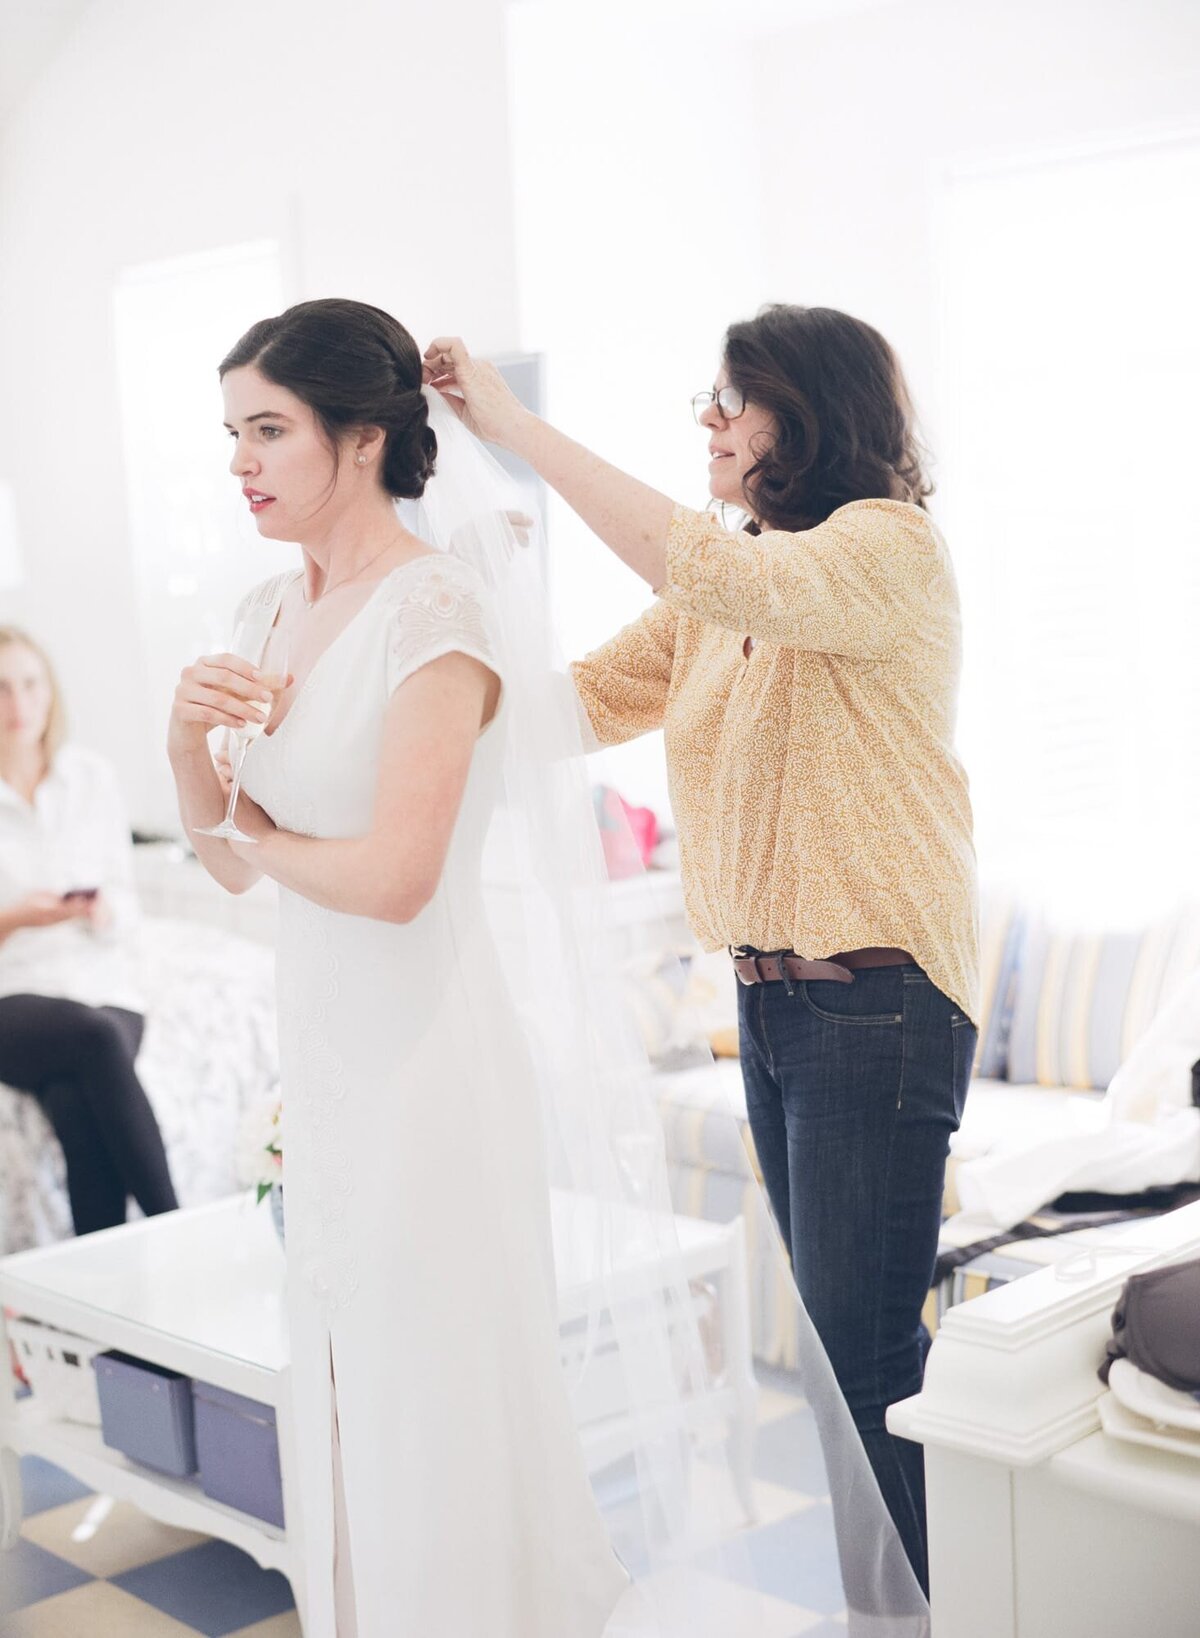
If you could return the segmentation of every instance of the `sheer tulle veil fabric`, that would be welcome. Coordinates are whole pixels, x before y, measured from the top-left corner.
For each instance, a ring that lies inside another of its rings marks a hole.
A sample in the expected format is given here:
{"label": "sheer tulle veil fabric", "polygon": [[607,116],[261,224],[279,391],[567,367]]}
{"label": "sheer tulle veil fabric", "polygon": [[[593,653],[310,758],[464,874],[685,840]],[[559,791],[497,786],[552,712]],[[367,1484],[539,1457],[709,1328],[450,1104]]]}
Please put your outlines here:
{"label": "sheer tulle veil fabric", "polygon": [[[499,721],[504,736],[502,792],[484,852],[485,899],[514,1009],[521,1020],[542,1101],[566,1373],[598,1501],[632,1585],[604,1631],[610,1638],[764,1638],[794,1630],[784,1624],[788,1603],[811,1608],[812,1544],[825,1536],[831,1575],[839,1569],[852,1633],[917,1638],[928,1633],[928,1607],[911,1571],[821,1344],[798,1299],[784,1322],[795,1330],[797,1369],[820,1436],[825,1476],[806,1475],[802,1489],[831,1497],[813,1504],[791,1586],[778,1552],[761,1566],[747,1513],[747,1449],[730,1438],[730,1411],[753,1386],[738,1361],[721,1357],[710,1289],[693,1281],[672,1206],[665,1147],[649,1065],[626,998],[586,760],[587,732],[551,626],[541,539],[518,537],[507,513],[520,503],[511,480],[438,392],[425,389],[438,446],[437,468],[421,503],[397,502],[400,519],[432,546],[465,560],[482,577],[504,695]],[[786,1265],[786,1256],[731,1109],[712,1108],[705,1117],[709,1143],[724,1125],[722,1152],[744,1165],[743,1244],[765,1246]]]}

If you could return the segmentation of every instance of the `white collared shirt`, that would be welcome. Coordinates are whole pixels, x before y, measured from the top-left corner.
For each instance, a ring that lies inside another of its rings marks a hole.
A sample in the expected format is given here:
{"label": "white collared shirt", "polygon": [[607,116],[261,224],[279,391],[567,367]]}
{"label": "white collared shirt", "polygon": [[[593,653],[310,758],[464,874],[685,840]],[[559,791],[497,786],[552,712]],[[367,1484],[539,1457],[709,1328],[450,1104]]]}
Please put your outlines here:
{"label": "white collared shirt", "polygon": [[0,909],[37,891],[64,893],[73,888],[98,887],[111,912],[111,923],[99,932],[84,920],[18,930],[0,942],[0,995],[34,994],[141,1011],[144,1007],[133,976],[133,947],[138,915],[133,882],[133,849],[115,771],[100,755],[73,745],[62,746],[30,802],[0,779]]}

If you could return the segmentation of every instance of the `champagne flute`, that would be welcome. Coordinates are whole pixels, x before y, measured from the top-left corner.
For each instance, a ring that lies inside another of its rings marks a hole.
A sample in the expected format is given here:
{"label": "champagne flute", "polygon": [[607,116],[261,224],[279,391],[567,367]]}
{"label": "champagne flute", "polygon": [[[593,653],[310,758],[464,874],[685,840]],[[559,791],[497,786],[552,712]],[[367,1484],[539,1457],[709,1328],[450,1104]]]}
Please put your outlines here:
{"label": "champagne flute", "polygon": [[[197,834],[254,844],[258,839],[242,832],[235,823],[234,815],[240,790],[245,757],[252,743],[264,732],[277,700],[286,686],[288,674],[288,653],[287,634],[266,615],[244,619],[235,632],[230,652],[248,661],[260,671],[262,685],[271,691],[271,701],[260,719],[252,718],[239,728],[227,730],[232,743],[230,759],[233,773],[233,780],[223,821],[215,827],[197,827]],[[255,701],[253,707],[258,708],[262,702]]]}

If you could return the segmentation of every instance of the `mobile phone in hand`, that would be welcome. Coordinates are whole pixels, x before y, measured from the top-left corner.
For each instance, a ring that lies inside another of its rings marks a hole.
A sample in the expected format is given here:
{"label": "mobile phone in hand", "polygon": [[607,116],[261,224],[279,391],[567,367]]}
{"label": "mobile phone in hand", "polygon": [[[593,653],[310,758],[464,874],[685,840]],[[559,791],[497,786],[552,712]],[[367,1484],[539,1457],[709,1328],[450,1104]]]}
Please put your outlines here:
{"label": "mobile phone in hand", "polygon": [[66,891],[62,896],[64,903],[77,900],[92,901],[98,896],[99,889],[95,886],[85,888],[77,888]]}

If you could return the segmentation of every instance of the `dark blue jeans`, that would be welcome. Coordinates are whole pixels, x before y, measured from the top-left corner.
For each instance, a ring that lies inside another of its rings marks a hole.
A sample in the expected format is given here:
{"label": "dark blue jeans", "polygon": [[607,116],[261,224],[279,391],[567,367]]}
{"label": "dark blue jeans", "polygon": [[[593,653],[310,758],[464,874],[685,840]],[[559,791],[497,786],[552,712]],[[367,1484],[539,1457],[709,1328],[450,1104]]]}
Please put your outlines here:
{"label": "dark blue jeans", "polygon": [[770,1202],[791,1257],[798,1287],[832,1364],[887,1504],[919,1581],[928,1589],[923,1452],[919,1445],[890,1436],[884,1424],[887,1406],[919,1390],[930,1339],[920,1317],[935,1262],[948,1144],[961,1118],[976,1042],[976,1028],[915,964],[859,970],[851,984],[823,981],[739,986],[740,1049],[750,1125]]}

